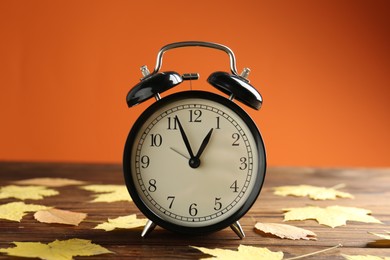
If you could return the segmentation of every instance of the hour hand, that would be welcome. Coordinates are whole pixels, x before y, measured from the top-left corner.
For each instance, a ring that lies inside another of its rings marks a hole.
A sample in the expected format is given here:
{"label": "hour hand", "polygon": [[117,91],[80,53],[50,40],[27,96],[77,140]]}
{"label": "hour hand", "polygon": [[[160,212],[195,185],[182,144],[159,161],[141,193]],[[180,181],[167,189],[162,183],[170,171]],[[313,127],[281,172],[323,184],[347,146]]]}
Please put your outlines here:
{"label": "hour hand", "polygon": [[211,135],[213,131],[213,129],[212,127],[202,142],[200,147],[195,157],[199,159],[201,155],[206,147],[210,139]]}
{"label": "hour hand", "polygon": [[175,118],[178,124],[181,135],[186,147],[188,152],[190,156],[190,158],[194,158],[195,157],[192,151],[189,141],[183,128],[179,120],[178,116],[175,116]]}

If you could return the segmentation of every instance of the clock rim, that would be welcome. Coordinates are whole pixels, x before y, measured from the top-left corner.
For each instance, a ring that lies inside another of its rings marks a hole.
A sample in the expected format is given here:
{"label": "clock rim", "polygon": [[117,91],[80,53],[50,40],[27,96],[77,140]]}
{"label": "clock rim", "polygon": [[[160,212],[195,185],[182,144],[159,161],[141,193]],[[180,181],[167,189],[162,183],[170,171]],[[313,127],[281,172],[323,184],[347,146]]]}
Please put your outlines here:
{"label": "clock rim", "polygon": [[[266,155],[264,143],[259,129],[251,118],[239,105],[224,97],[211,92],[195,90],[190,91],[185,91],[172,94],[161,99],[154,103],[144,111],[134,123],[127,137],[124,149],[123,158],[123,173],[127,189],[133,201],[141,212],[150,220],[156,224],[168,230],[184,234],[192,234],[197,235],[211,233],[225,228],[236,222],[247,213],[256,201],[264,183],[266,172]],[[256,179],[254,187],[250,193],[248,198],[240,208],[229,217],[217,223],[210,225],[198,227],[192,227],[184,226],[172,223],[161,218],[148,207],[137,192],[131,171],[131,164],[132,148],[139,130],[143,123],[158,109],[166,104],[177,101],[178,100],[197,98],[209,100],[216,102],[231,109],[245,122],[254,138],[259,157],[259,166],[256,173]]]}

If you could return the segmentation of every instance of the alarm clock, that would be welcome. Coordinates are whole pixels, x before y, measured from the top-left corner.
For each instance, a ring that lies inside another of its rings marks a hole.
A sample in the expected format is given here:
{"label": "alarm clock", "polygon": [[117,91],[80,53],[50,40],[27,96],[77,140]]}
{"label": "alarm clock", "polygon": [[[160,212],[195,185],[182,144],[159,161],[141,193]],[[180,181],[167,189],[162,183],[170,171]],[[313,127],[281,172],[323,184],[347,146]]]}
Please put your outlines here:
{"label": "alarm clock", "polygon": [[[249,83],[248,77],[249,69],[244,69],[241,75],[237,73],[235,56],[231,49],[223,45],[209,42],[190,41],[167,44],[158,52],[156,66],[151,74],[145,65],[141,67],[143,78],[127,94],[127,106],[132,107],[151,98],[156,100],[137,119],[129,132],[124,149],[123,168],[126,185],[133,202],[149,220],[140,236],[144,237],[152,231],[157,225],[171,231],[187,234],[204,234],[217,231],[230,226],[240,239],[246,236],[238,220],[252,207],[260,193],[266,173],[266,155],[263,140],[258,127],[241,106],[243,105],[258,110],[262,104],[262,98],[258,91]],[[161,94],[187,80],[198,80],[198,73],[190,73],[180,74],[174,71],[160,72],[163,54],[169,50],[182,47],[205,47],[223,51],[229,55],[231,73],[219,71],[211,73],[207,80],[210,85],[221,91],[225,95],[218,95],[212,92],[195,90],[181,91],[161,98]]]}

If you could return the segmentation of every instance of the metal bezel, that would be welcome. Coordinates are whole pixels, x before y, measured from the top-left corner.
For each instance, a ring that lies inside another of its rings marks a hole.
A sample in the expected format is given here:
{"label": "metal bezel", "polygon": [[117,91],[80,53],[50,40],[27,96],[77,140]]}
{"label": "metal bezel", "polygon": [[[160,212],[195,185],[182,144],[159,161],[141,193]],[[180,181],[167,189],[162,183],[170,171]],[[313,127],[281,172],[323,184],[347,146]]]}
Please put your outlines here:
{"label": "metal bezel", "polygon": [[[170,95],[154,103],[141,114],[134,124],[127,138],[124,150],[123,161],[123,166],[124,176],[127,188],[135,204],[147,218],[165,229],[180,233],[189,234],[204,234],[220,230],[225,228],[239,220],[252,206],[255,202],[260,193],[265,178],[266,168],[266,157],[264,145],[261,135],[256,125],[247,113],[240,107],[229,99],[210,92],[200,91],[185,91]],[[134,144],[136,136],[142,124],[159,108],[171,102],[190,98],[201,98],[217,102],[233,110],[247,125],[255,140],[259,157],[259,165],[255,185],[244,205],[236,211],[233,215],[222,221],[212,225],[200,227],[192,227],[182,226],[163,220],[150,209],[145,204],[136,191],[134,181],[131,172],[132,148]]]}

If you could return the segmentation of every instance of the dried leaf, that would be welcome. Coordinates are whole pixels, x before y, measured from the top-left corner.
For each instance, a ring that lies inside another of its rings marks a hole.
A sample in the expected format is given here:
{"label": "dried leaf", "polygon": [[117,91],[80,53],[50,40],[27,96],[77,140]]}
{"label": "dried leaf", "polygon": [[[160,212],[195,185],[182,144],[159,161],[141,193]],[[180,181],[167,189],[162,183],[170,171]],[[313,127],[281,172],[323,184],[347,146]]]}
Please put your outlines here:
{"label": "dried leaf", "polygon": [[24,186],[8,185],[10,186],[6,186],[0,187],[0,199],[10,198],[14,198],[24,200],[29,199],[34,200],[38,200],[42,199],[46,196],[53,196],[59,194],[59,192],[55,190],[42,186]]}
{"label": "dried leaf", "polygon": [[355,221],[369,223],[383,223],[372,216],[367,214],[371,214],[371,211],[365,209],[352,207],[332,206],[324,208],[310,206],[308,207],[294,208],[284,209],[284,211],[289,211],[284,214],[284,221],[297,220],[304,220],[313,219],[318,221],[319,223],[333,228],[339,226],[346,225],[347,220],[351,221]]}
{"label": "dried leaf", "polygon": [[145,226],[148,220],[146,219],[137,219],[136,214],[131,214],[133,215],[119,217],[114,219],[108,219],[108,222],[102,223],[93,228],[96,229],[102,229],[106,231],[111,231],[117,228],[128,229],[130,229]]}
{"label": "dried leaf", "polygon": [[283,238],[294,240],[300,240],[298,239],[309,240],[317,240],[316,236],[317,236],[315,233],[309,230],[304,229],[289,225],[276,223],[261,223],[257,222],[255,226],[255,229],[262,232],[271,234],[278,237]]}
{"label": "dried leaf", "polygon": [[14,221],[20,222],[23,217],[23,216],[27,214],[27,212],[36,212],[34,211],[49,209],[49,207],[44,206],[40,205],[30,204],[26,204],[23,202],[11,202],[11,203],[0,205],[0,219],[4,219]]}
{"label": "dried leaf", "polygon": [[367,246],[372,247],[390,248],[390,232],[386,231],[387,234],[382,234],[370,232],[369,233],[376,236],[382,238],[372,242],[368,243]]}
{"label": "dried leaf", "polygon": [[51,187],[59,187],[71,185],[81,185],[85,184],[85,182],[77,180],[62,178],[34,178],[30,179],[22,180],[14,182],[15,183],[19,185],[35,185]]}
{"label": "dried leaf", "polygon": [[368,255],[348,255],[342,254],[342,255],[345,259],[352,260],[390,260],[390,257],[383,257]]}
{"label": "dried leaf", "polygon": [[354,196],[348,193],[339,191],[334,188],[319,187],[308,185],[301,185],[297,186],[282,186],[274,188],[274,195],[287,196],[291,195],[294,196],[303,197],[307,196],[314,200],[335,200],[337,197],[342,198],[354,198]]}
{"label": "dried leaf", "polygon": [[73,259],[73,256],[88,256],[112,253],[112,252],[101,246],[93,243],[89,240],[80,239],[74,238],[76,239],[71,239],[62,241],[56,240],[48,244],[45,244],[37,242],[12,242],[17,246],[10,248],[4,248],[0,249],[0,252],[9,254],[8,255],[24,257],[36,257],[41,259],[52,260],[69,260]]}
{"label": "dried leaf", "polygon": [[388,234],[382,234],[371,232],[369,232],[369,233],[377,236],[386,240],[389,240],[390,243],[390,232],[387,231],[386,233]]}
{"label": "dried leaf", "polygon": [[95,199],[90,202],[107,202],[128,201],[132,201],[127,189],[126,186],[122,185],[89,185],[81,187],[84,189],[93,192],[101,194],[98,194],[94,195]]}
{"label": "dried leaf", "polygon": [[238,251],[233,250],[221,249],[215,248],[217,249],[211,249],[200,247],[190,246],[201,251],[206,254],[211,255],[215,257],[209,258],[204,259],[222,259],[227,260],[248,259],[252,259],[279,260],[283,259],[283,252],[273,252],[266,248],[262,248],[242,245],[238,246]]}
{"label": "dried leaf", "polygon": [[87,213],[81,213],[64,210],[54,209],[55,208],[51,209],[38,211],[34,214],[34,218],[40,222],[47,223],[57,223],[62,224],[73,225],[77,226],[87,217]]}

